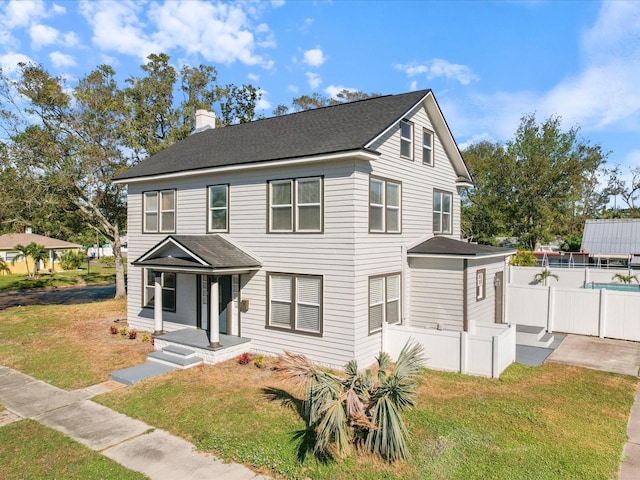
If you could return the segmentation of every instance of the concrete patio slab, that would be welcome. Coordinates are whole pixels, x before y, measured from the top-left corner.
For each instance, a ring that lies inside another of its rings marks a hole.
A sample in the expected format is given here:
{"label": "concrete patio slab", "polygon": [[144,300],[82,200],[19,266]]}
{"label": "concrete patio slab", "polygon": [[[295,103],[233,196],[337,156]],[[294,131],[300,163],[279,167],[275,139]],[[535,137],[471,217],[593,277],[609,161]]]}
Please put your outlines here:
{"label": "concrete patio slab", "polygon": [[556,350],[547,358],[547,362],[555,362],[627,375],[638,376],[640,367],[640,342],[634,342],[576,335],[569,334]]}
{"label": "concrete patio slab", "polygon": [[256,474],[245,467],[237,464],[227,464],[211,456],[196,451],[193,445],[162,430],[154,430],[153,432],[139,436],[131,440],[103,451],[104,455],[133,470],[141,472],[154,479],[161,480],[186,480],[190,479],[211,480],[223,479],[228,480],[254,480],[268,478]]}
{"label": "concrete patio slab", "polygon": [[143,422],[136,420],[90,401],[87,400],[48,412],[33,418],[37,421],[66,434],[75,440],[93,449],[99,451],[144,433],[152,428]]}
{"label": "concrete patio slab", "polygon": [[127,385],[132,385],[146,379],[154,377],[171,371],[176,370],[177,366],[170,366],[156,362],[148,361],[142,364],[115,371],[110,376],[112,380]]}

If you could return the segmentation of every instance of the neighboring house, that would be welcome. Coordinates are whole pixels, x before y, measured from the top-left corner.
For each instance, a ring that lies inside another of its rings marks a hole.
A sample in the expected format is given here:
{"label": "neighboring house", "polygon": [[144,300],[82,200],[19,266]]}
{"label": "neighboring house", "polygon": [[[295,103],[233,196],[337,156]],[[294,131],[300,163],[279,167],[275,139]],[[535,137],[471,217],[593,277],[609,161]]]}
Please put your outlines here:
{"label": "neighboring house", "polygon": [[[44,236],[31,233],[28,230],[27,233],[15,233],[0,235],[0,258],[6,261],[7,265],[12,273],[27,274],[27,266],[24,258],[13,261],[20,253],[14,249],[18,245],[26,246],[33,242],[42,245],[47,251],[48,262],[39,266],[40,269],[46,268],[51,270],[58,269],[57,264],[57,258],[66,251],[71,251],[77,253],[81,247],[80,245]],[[29,270],[33,272],[33,260],[29,257]]]}
{"label": "neighboring house", "polygon": [[252,351],[275,355],[285,350],[307,354],[316,363],[339,366],[352,359],[368,366],[384,344],[383,323],[470,332],[475,322],[503,322],[502,292],[505,258],[516,250],[481,246],[460,242],[460,190],[473,182],[432,92],[425,90],[392,96],[385,96],[215,129],[207,127],[197,115],[197,132],[118,176],[115,181],[128,184],[128,323],[135,328],[171,334],[198,329],[207,333],[213,349],[246,338]]}
{"label": "neighboring house", "polygon": [[631,266],[640,267],[640,219],[604,219],[600,220],[586,220],[581,247],[581,251],[589,255],[593,263],[599,266]]}

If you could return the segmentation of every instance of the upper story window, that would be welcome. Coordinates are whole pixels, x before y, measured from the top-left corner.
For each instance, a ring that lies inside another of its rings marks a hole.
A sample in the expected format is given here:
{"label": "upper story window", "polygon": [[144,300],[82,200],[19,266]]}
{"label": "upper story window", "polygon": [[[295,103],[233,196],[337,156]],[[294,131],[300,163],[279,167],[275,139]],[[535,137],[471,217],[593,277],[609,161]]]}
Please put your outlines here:
{"label": "upper story window", "polygon": [[208,187],[208,232],[227,232],[229,228],[228,226],[229,194],[229,185],[215,185]]}
{"label": "upper story window", "polygon": [[322,334],[322,276],[277,274],[268,274],[268,288],[269,308],[266,326],[299,332],[317,334]]}
{"label": "upper story window", "polygon": [[369,205],[369,231],[383,233],[400,233],[401,229],[401,184],[387,180],[375,178],[370,178]]}
{"label": "upper story window", "polygon": [[452,233],[452,193],[434,190],[433,195],[433,233],[439,233],[448,234]]}
{"label": "upper story window", "polygon": [[433,166],[434,161],[433,156],[433,150],[434,133],[424,128],[423,133],[423,163],[427,165]]}
{"label": "upper story window", "polygon": [[[176,312],[176,272],[163,272],[158,275],[160,275],[160,281],[162,288],[162,310]],[[152,308],[154,307],[155,286],[155,280],[156,272],[150,269],[146,269],[145,274],[144,306]]]}
{"label": "upper story window", "polygon": [[143,193],[143,210],[144,214],[143,225],[143,233],[154,233],[175,232],[176,210],[176,190],[164,190],[162,191],[152,191]]}
{"label": "upper story window", "polygon": [[400,274],[390,274],[392,275],[378,276],[369,278],[369,333],[374,333],[381,330],[383,322],[391,324],[396,324],[400,322]]}
{"label": "upper story window", "polygon": [[322,202],[323,198],[322,177],[317,177],[269,181],[269,232],[321,232],[323,227],[323,207]]}
{"label": "upper story window", "polygon": [[476,273],[476,297],[477,301],[483,300],[486,296],[486,289],[485,285],[486,275],[486,269],[479,269]]}
{"label": "upper story window", "polygon": [[400,141],[401,145],[400,150],[400,155],[405,158],[413,159],[413,124],[403,119],[400,123]]}

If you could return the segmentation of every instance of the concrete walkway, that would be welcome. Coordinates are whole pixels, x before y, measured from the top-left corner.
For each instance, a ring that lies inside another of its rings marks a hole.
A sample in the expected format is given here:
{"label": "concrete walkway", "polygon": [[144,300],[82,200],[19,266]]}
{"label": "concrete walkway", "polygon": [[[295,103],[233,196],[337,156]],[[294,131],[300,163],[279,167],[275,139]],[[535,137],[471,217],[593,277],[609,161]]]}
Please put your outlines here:
{"label": "concrete walkway", "polygon": [[249,480],[268,479],[239,464],[227,464],[212,456],[200,452],[189,442],[91,401],[90,397],[113,390],[114,382],[107,382],[84,389],[69,392],[55,387],[9,368],[0,365],[0,403],[9,411],[0,417],[4,422],[22,418],[30,418],[67,435],[75,440],[129,468],[143,473],[152,479],[165,480],[208,479]]}

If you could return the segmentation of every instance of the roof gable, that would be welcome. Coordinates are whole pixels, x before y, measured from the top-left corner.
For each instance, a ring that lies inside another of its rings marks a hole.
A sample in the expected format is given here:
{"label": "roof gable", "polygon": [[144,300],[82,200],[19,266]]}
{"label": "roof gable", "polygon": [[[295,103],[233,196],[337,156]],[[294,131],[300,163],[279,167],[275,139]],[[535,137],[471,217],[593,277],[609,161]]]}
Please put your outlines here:
{"label": "roof gable", "polygon": [[[423,90],[397,95],[388,95],[334,106],[326,107],[219,128],[206,130],[192,135],[115,177],[117,181],[133,180],[188,171],[252,164],[359,151],[377,154],[369,148],[372,142],[395,124],[414,107],[422,102],[441,117],[440,111],[430,90]],[[458,150],[449,145],[447,153],[451,156],[451,149],[457,151],[456,170],[459,175],[469,176]],[[443,117],[438,121],[439,129],[437,133],[451,139],[454,145],[453,138],[447,128],[445,133],[439,131],[444,123]]]}

